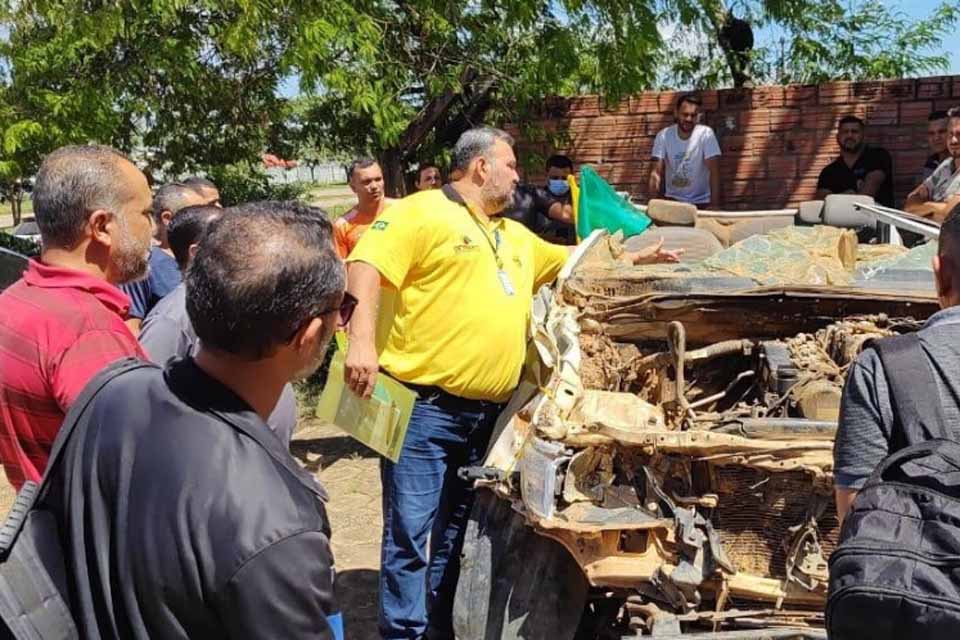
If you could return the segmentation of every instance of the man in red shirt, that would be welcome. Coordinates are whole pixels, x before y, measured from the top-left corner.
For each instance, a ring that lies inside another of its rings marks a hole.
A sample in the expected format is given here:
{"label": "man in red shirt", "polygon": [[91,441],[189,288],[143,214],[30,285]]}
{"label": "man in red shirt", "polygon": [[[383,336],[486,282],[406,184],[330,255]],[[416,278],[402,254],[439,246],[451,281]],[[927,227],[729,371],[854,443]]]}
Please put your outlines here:
{"label": "man in red shirt", "polygon": [[88,381],[106,364],[127,356],[146,357],[124,322],[130,301],[115,285],[145,277],[152,230],[151,195],[145,176],[122,154],[106,146],[68,146],[55,151],[44,160],[37,175],[33,195],[34,212],[41,233],[42,251],[39,261],[31,261],[23,277],[0,294],[0,457],[9,480],[18,489],[27,480],[38,481],[43,474],[53,441],[70,406]]}

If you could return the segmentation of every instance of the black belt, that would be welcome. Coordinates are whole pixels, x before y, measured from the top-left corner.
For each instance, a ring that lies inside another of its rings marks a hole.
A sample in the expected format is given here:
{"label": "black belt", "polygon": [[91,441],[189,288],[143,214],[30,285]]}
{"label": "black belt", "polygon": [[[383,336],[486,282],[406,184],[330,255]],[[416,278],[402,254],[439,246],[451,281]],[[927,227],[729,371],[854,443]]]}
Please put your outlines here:
{"label": "black belt", "polygon": [[417,394],[419,401],[428,402],[442,408],[447,407],[455,409],[481,410],[498,409],[504,404],[486,400],[473,400],[454,395],[437,386],[420,385],[402,382],[404,386]]}

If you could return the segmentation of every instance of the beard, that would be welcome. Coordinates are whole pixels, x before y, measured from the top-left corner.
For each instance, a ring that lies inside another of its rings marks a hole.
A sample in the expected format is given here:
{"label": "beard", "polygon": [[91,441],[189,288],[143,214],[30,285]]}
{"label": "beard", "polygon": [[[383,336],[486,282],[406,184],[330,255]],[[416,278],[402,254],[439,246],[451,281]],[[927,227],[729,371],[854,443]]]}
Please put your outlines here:
{"label": "beard", "polygon": [[122,284],[128,284],[145,279],[149,274],[150,237],[148,237],[146,243],[142,242],[131,232],[125,219],[121,215],[118,219],[121,232],[120,239],[116,252],[112,257],[115,269],[118,275],[118,281]]}
{"label": "beard", "polygon": [[512,200],[515,190],[515,186],[512,182],[505,186],[495,182],[486,184],[482,187],[481,194],[485,209],[489,212],[502,212]]}
{"label": "beard", "polygon": [[327,348],[332,337],[332,331],[330,336],[325,336],[325,339],[318,341],[315,351],[311,354],[309,362],[305,366],[294,373],[291,381],[300,381],[305,380],[311,376],[319,369],[326,359],[327,353]]}

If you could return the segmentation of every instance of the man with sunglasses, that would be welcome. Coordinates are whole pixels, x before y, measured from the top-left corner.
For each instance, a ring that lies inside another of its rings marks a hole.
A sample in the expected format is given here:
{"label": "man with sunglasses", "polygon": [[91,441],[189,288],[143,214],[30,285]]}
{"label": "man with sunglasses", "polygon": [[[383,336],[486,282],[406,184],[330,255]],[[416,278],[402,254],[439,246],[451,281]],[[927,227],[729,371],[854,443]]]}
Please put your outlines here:
{"label": "man with sunglasses", "polygon": [[[379,217],[350,254],[349,288],[360,301],[349,331],[346,374],[348,386],[365,398],[372,393],[380,367],[418,394],[398,463],[381,460],[384,522],[380,584],[380,633],[384,639],[453,637],[451,615],[464,531],[473,500],[471,485],[456,475],[459,468],[480,463],[498,414],[518,383],[526,351],[527,327],[533,292],[555,278],[574,248],[546,243],[522,225],[500,215],[511,201],[518,179],[511,135],[485,126],[465,132],[454,146],[452,169],[462,177],[440,190],[423,191],[400,201]],[[396,313],[382,352],[375,351],[375,331],[381,282],[394,289]],[[628,256],[635,263],[677,260],[658,246]]]}
{"label": "man with sunglasses", "polygon": [[186,308],[201,345],[192,356],[169,361],[162,367],[146,363],[120,372],[98,389],[83,410],[70,416],[72,432],[52,473],[44,509],[56,519],[59,541],[67,559],[64,580],[72,613],[83,638],[228,638],[343,639],[343,631],[333,591],[334,574],[324,490],[269,431],[266,421],[287,383],[311,375],[322,362],[344,306],[345,270],[333,247],[330,222],[308,209],[281,202],[260,202],[236,207],[210,223],[186,274]]}
{"label": "man with sunglasses", "polygon": [[171,249],[168,237],[168,228],[179,211],[187,207],[204,205],[220,207],[220,196],[217,187],[209,180],[198,177],[191,177],[184,180],[163,185],[155,193],[152,205],[154,219],[156,243],[150,250],[149,263],[150,268],[146,278],[123,287],[131,301],[128,325],[135,334],[139,331],[144,318],[157,303],[179,285],[182,279]]}

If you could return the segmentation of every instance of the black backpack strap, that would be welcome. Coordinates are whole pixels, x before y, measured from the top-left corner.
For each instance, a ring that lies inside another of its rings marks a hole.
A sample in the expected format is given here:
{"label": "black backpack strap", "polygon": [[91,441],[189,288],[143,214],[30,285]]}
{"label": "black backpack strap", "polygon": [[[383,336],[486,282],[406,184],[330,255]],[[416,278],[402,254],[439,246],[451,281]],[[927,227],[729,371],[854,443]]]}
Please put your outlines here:
{"label": "black backpack strap", "polygon": [[901,440],[897,449],[938,438],[950,439],[950,434],[947,430],[938,386],[916,333],[901,335],[874,341],[872,346],[877,351],[887,379],[895,422],[894,441]]}
{"label": "black backpack strap", "polygon": [[132,358],[125,358],[109,365],[94,377],[83,389],[68,411],[54,441],[44,474],[39,485],[29,481],[25,483],[18,494],[12,510],[0,529],[0,559],[5,558],[22,528],[28,514],[43,496],[53,471],[61,458],[67,443],[74,431],[79,418],[102,388],[115,378],[127,372],[146,367],[156,367],[157,365]]}

